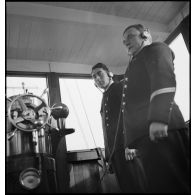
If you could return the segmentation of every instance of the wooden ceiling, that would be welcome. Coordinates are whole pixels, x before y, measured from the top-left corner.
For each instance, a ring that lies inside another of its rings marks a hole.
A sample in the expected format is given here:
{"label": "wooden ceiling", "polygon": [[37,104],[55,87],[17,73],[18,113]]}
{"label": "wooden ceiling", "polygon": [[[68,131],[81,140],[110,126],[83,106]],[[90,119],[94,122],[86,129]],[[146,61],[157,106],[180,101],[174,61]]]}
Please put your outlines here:
{"label": "wooden ceiling", "polygon": [[50,5],[58,7],[63,7],[68,8],[88,11],[92,12],[105,14],[109,15],[113,15],[121,17],[138,19],[153,22],[157,22],[165,24],[168,24],[184,6],[187,3],[184,1],[135,1],[130,2],[126,1],[122,2],[117,2],[113,1],[115,2],[43,2],[39,4],[41,4]]}
{"label": "wooden ceiling", "polygon": [[[87,73],[91,66],[99,62],[102,62],[113,68],[116,72],[120,72],[119,68],[128,64],[128,58],[124,47],[122,44],[122,33],[125,27],[131,24],[140,23],[144,25],[151,30],[154,41],[164,41],[173,30],[177,26],[184,16],[189,13],[189,2],[185,1],[149,1],[145,2],[137,1],[123,2],[28,2],[6,2],[6,37],[7,59],[14,60],[53,63],[53,71],[60,72],[77,72]],[[14,63],[9,66],[9,70],[14,70]],[[88,67],[84,71],[80,71],[84,66]],[[40,71],[39,66],[33,71]],[[70,69],[74,66],[74,70]]]}

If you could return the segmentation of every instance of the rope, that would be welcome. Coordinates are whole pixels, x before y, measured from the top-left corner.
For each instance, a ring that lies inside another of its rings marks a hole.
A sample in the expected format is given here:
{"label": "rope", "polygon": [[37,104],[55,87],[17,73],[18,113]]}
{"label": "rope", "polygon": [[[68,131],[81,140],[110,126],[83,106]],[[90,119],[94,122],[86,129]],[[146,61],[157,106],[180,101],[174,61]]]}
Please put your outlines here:
{"label": "rope", "polygon": [[93,135],[92,129],[87,115],[85,107],[83,101],[79,87],[77,82],[75,79],[76,86],[78,90],[79,94],[79,95],[83,109],[87,120],[91,135],[92,135],[93,143],[94,141],[95,148],[97,148],[97,143],[96,145],[95,139]]}
{"label": "rope", "polygon": [[84,139],[84,141],[88,149],[89,149],[89,145],[88,144],[84,133],[81,126],[83,126],[81,124],[78,116],[76,110],[72,101],[72,96],[71,98],[70,92],[67,86],[65,85],[67,89],[69,97],[70,97],[70,100],[73,108],[76,115],[77,121],[78,119],[79,126],[81,130],[82,135]]}

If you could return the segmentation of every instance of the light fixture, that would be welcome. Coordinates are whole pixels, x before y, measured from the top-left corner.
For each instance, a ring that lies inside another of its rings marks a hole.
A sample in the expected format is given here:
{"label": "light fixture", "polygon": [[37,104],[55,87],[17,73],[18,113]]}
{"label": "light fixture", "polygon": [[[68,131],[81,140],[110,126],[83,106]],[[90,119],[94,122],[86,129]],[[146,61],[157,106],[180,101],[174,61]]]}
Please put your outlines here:
{"label": "light fixture", "polygon": [[29,190],[36,189],[34,188],[38,187],[41,182],[41,176],[40,171],[34,168],[28,168],[24,170],[20,173],[20,175],[19,180],[21,185],[25,188]]}

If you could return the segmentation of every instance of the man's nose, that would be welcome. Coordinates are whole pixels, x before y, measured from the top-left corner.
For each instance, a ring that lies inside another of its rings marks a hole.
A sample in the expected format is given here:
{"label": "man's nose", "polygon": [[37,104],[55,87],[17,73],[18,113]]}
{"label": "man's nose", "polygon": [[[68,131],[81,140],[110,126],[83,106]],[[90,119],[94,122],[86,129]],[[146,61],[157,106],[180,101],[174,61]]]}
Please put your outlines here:
{"label": "man's nose", "polygon": [[96,82],[102,81],[100,80],[102,79],[98,76],[97,78],[96,76]]}
{"label": "man's nose", "polygon": [[98,80],[101,79],[100,75],[96,75],[96,79]]}

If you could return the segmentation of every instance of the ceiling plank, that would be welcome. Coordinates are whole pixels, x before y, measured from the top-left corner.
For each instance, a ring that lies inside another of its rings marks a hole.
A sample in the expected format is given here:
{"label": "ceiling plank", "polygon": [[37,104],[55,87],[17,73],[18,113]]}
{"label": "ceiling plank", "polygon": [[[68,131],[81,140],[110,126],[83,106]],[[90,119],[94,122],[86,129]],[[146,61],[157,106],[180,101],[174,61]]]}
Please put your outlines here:
{"label": "ceiling plank", "polygon": [[181,9],[179,13],[169,22],[168,27],[168,28],[170,32],[174,31],[174,30],[187,15],[189,15],[190,11],[190,3],[188,2],[186,2],[185,6]]}
{"label": "ceiling plank", "polygon": [[13,14],[38,17],[53,19],[62,20],[67,20],[79,22],[84,23],[88,23],[104,25],[110,25],[117,26],[123,28],[127,26],[132,23],[141,23],[154,31],[163,32],[168,32],[166,25],[158,23],[141,20],[130,18],[118,17],[110,15],[95,13],[87,11],[78,10],[66,8],[50,6],[32,3],[23,3],[25,2],[19,3],[20,2],[14,3],[9,3],[11,2],[7,3],[7,13],[9,14]]}

